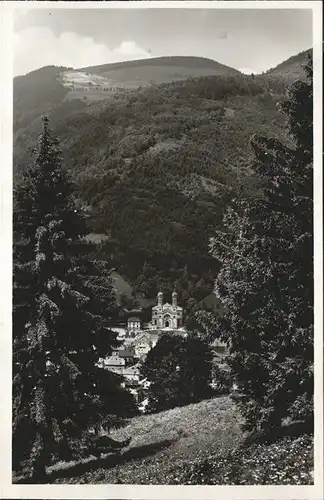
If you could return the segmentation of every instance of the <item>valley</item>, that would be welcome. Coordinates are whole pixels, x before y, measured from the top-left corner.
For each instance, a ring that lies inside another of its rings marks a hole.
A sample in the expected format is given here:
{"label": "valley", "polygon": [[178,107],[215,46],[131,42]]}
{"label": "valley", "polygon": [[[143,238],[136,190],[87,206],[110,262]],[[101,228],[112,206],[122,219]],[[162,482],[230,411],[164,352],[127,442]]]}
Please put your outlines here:
{"label": "valley", "polygon": [[[97,360],[92,373],[86,364],[77,374],[89,391],[102,391],[103,396],[96,399],[100,409],[100,430],[91,426],[98,416],[84,412],[90,423],[80,438],[75,438],[67,420],[71,450],[62,446],[61,431],[55,429],[51,460],[43,470],[43,479],[60,484],[288,484],[294,477],[294,484],[312,483],[312,440],[309,427],[294,435],[294,419],[290,415],[281,436],[261,442],[245,428],[242,407],[247,400],[232,374],[233,355],[224,338],[217,338],[216,320],[221,324],[227,308],[213,291],[221,260],[210,254],[211,242],[216,231],[228,231],[222,216],[232,200],[264,201],[265,178],[256,173],[250,143],[252,136],[269,137],[291,147],[293,143],[280,108],[289,84],[298,75],[307,56],[306,52],[261,75],[244,75],[234,69],[204,58],[163,58],[83,68],[44,67],[14,81],[14,186],[19,188],[24,173],[32,163],[32,152],[40,132],[42,115],[46,115],[43,136],[49,138],[47,124],[59,140],[63,166],[72,181],[74,221],[81,214],[86,226],[85,237],[74,242],[73,256],[85,261],[70,271],[89,296],[89,312],[84,315],[79,291],[69,296],[68,322],[56,323],[55,315],[49,317],[57,329],[59,341],[62,330],[69,343],[69,357]],[[116,440],[111,452],[82,455],[92,430],[96,437]],[[44,363],[54,380],[58,380],[55,361],[58,342],[45,352]],[[256,341],[240,359],[249,370],[258,354]],[[63,285],[64,291],[55,295],[55,299],[64,303],[67,286],[62,280],[51,279],[49,288]],[[196,313],[206,313],[207,329],[198,324]],[[48,230],[35,232],[37,239],[51,234],[53,223]],[[74,305],[74,297],[81,301],[80,321]],[[17,470],[23,474],[26,462],[19,457]],[[28,240],[17,251],[28,253]],[[48,265],[60,260],[55,247],[54,258]],[[256,382],[249,371],[249,387]],[[53,157],[57,158],[54,141],[51,145]],[[39,253],[35,270],[45,254]],[[22,415],[21,434],[27,421]],[[66,232],[60,231],[53,237],[59,239]],[[64,189],[58,182],[58,198]],[[265,395],[263,403],[272,408]],[[43,243],[37,240],[37,252]],[[15,365],[24,370],[24,362]],[[26,480],[24,474],[16,482]]]}
{"label": "valley", "polygon": [[[10,171],[4,170],[5,189],[4,222],[13,221],[6,242],[12,274],[4,307],[4,367],[9,379],[4,431],[5,496],[11,498],[25,486],[67,490],[67,498],[87,484],[117,497],[162,495],[168,484],[177,497],[185,487],[188,498],[217,496],[217,486],[249,486],[250,497],[271,495],[270,486],[302,487],[312,496],[320,499],[318,440],[318,398],[314,396],[314,384],[318,386],[318,295],[321,283],[313,243],[318,240],[318,224],[314,224],[314,207],[320,175],[313,148],[318,149],[314,111],[317,107],[320,31],[315,25],[321,9],[315,5],[232,5],[215,2],[186,5],[137,5],[114,3],[43,6],[25,3],[23,8],[4,3],[3,12],[8,20],[5,38],[14,47],[6,56],[3,105],[13,131]],[[4,282],[9,277],[5,264]]]}

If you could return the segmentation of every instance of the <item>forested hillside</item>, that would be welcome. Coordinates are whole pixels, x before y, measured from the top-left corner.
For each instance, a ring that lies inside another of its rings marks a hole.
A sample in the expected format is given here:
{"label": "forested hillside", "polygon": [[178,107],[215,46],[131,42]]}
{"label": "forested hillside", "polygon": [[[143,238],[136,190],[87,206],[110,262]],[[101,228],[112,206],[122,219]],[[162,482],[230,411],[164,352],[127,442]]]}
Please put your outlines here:
{"label": "forested hillside", "polygon": [[309,49],[291,57],[285,61],[281,63],[274,68],[271,69],[265,74],[269,77],[278,76],[282,78],[287,82],[291,83],[293,81],[297,79],[305,80],[305,74],[301,70],[301,65],[305,63],[305,58],[307,55],[311,55],[312,51],[313,50]]}
{"label": "forested hillside", "polygon": [[[49,66],[15,81],[14,139],[13,250],[12,462],[13,482],[21,484],[76,483],[224,485],[311,485],[314,481],[314,328],[313,217],[313,62],[310,56],[304,66],[305,78],[287,86],[292,74],[291,61],[266,74],[245,76],[240,74],[213,75],[137,87],[110,87],[104,76]],[[150,308],[158,290],[158,308]]]}
{"label": "forested hillside", "polygon": [[[102,100],[92,102],[85,97],[64,101],[66,89],[52,75],[51,80],[44,78],[45,68],[40,71],[46,83],[42,97],[27,106],[20,91],[24,77],[30,83],[32,96],[40,83],[34,83],[37,71],[19,79],[15,84],[14,163],[16,181],[28,162],[28,149],[33,147],[40,128],[39,114],[44,111],[49,115],[52,128],[61,141],[66,167],[72,172],[76,196],[88,213],[89,233],[98,233],[108,236],[100,249],[101,255],[112,262],[119,272],[131,282],[135,291],[149,298],[155,295],[159,287],[170,294],[175,282],[180,294],[180,300],[187,310],[210,293],[216,272],[215,263],[208,255],[208,241],[215,228],[220,226],[224,207],[234,194],[261,196],[261,182],[249,172],[249,138],[255,133],[278,138],[285,142],[284,119],[278,110],[277,104],[283,97],[287,85],[278,72],[275,76],[245,76],[231,72],[227,75],[202,77],[119,91]],[[50,75],[59,74],[63,68],[53,68]],[[45,92],[51,88],[55,90],[49,98]]]}

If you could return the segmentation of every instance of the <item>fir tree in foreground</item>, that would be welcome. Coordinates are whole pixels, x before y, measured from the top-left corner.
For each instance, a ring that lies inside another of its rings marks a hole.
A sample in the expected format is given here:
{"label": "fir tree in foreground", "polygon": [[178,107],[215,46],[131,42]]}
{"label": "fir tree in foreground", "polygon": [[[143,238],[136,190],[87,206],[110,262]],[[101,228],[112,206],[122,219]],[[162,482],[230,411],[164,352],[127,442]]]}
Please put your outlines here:
{"label": "fir tree in foreground", "polygon": [[211,380],[212,356],[209,346],[194,334],[190,334],[186,339],[178,335],[163,335],[154,348],[149,352],[145,361],[142,366],[141,373],[150,383],[148,394],[149,403],[148,408],[148,412],[158,412],[178,406],[182,406],[211,397],[212,392],[209,384]]}
{"label": "fir tree in foreground", "polygon": [[305,69],[308,77],[306,82],[297,81],[289,91],[288,98],[281,106],[287,117],[289,133],[294,141],[294,147],[290,148],[273,139],[254,136],[251,142],[255,157],[254,169],[264,182],[264,197],[258,200],[234,201],[224,220],[225,230],[217,232],[211,243],[211,253],[222,265],[216,284],[215,292],[221,300],[226,312],[221,321],[214,321],[212,336],[219,336],[228,341],[231,349],[231,368],[242,392],[241,409],[249,429],[265,429],[281,425],[285,418],[312,421],[313,413],[313,174],[313,119],[312,64],[311,59]]}
{"label": "fir tree in foreground", "polygon": [[46,117],[43,121],[44,126],[33,166],[28,170],[23,184],[17,187],[15,195],[15,237],[17,241],[14,248],[13,365],[14,369],[13,392],[13,466],[18,469],[24,461],[28,464],[33,481],[40,482],[44,480],[46,467],[53,458],[71,459],[81,452],[81,445],[88,440],[83,439],[90,427],[119,425],[123,416],[130,415],[135,410],[132,396],[120,389],[120,378],[98,367],[99,358],[106,357],[117,343],[115,334],[106,328],[109,311],[113,305],[112,288],[106,285],[109,280],[108,272],[103,263],[80,261],[75,254],[74,245],[84,233],[85,229],[83,218],[76,208],[72,198],[72,188],[65,174],[56,141],[52,137]]}

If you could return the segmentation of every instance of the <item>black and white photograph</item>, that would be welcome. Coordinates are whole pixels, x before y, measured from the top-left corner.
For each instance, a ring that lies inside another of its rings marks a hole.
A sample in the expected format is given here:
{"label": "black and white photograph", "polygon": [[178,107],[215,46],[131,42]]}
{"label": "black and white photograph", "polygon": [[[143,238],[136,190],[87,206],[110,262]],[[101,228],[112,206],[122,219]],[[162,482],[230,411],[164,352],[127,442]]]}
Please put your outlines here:
{"label": "black and white photograph", "polygon": [[[10,2],[11,36],[7,60],[12,72],[4,85],[5,62],[1,69],[2,90],[13,90],[2,100],[11,110],[1,129],[10,129],[9,163],[3,163],[1,210],[8,229],[11,262],[2,260],[7,278],[2,308],[4,348],[1,364],[7,375],[10,404],[2,404],[1,417],[6,414],[2,432],[10,442],[10,457],[2,451],[1,461],[10,472],[10,496],[36,485],[63,487],[101,485],[123,492],[118,498],[132,498],[137,486],[153,486],[173,487],[178,498],[216,498],[217,487],[266,486],[288,487],[286,498],[317,498],[324,479],[317,474],[323,464],[322,409],[322,367],[323,361],[321,235],[321,129],[322,111],[317,82],[321,75],[320,2],[259,2],[238,6],[177,2],[136,8],[119,2],[52,2]],[[181,487],[202,487],[196,495],[190,489],[181,497]],[[37,498],[46,498],[45,488],[37,492]],[[269,490],[268,499],[280,498]]]}

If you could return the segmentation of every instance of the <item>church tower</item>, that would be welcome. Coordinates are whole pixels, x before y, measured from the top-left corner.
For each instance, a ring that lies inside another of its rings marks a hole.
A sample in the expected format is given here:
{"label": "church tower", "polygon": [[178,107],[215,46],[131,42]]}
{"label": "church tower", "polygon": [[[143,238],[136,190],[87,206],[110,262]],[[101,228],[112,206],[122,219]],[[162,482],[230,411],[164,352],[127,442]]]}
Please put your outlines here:
{"label": "church tower", "polygon": [[173,307],[177,307],[177,292],[174,290],[172,294],[172,305]]}
{"label": "church tower", "polygon": [[162,307],[163,305],[163,293],[164,292],[160,291],[157,296],[158,302],[158,306]]}

